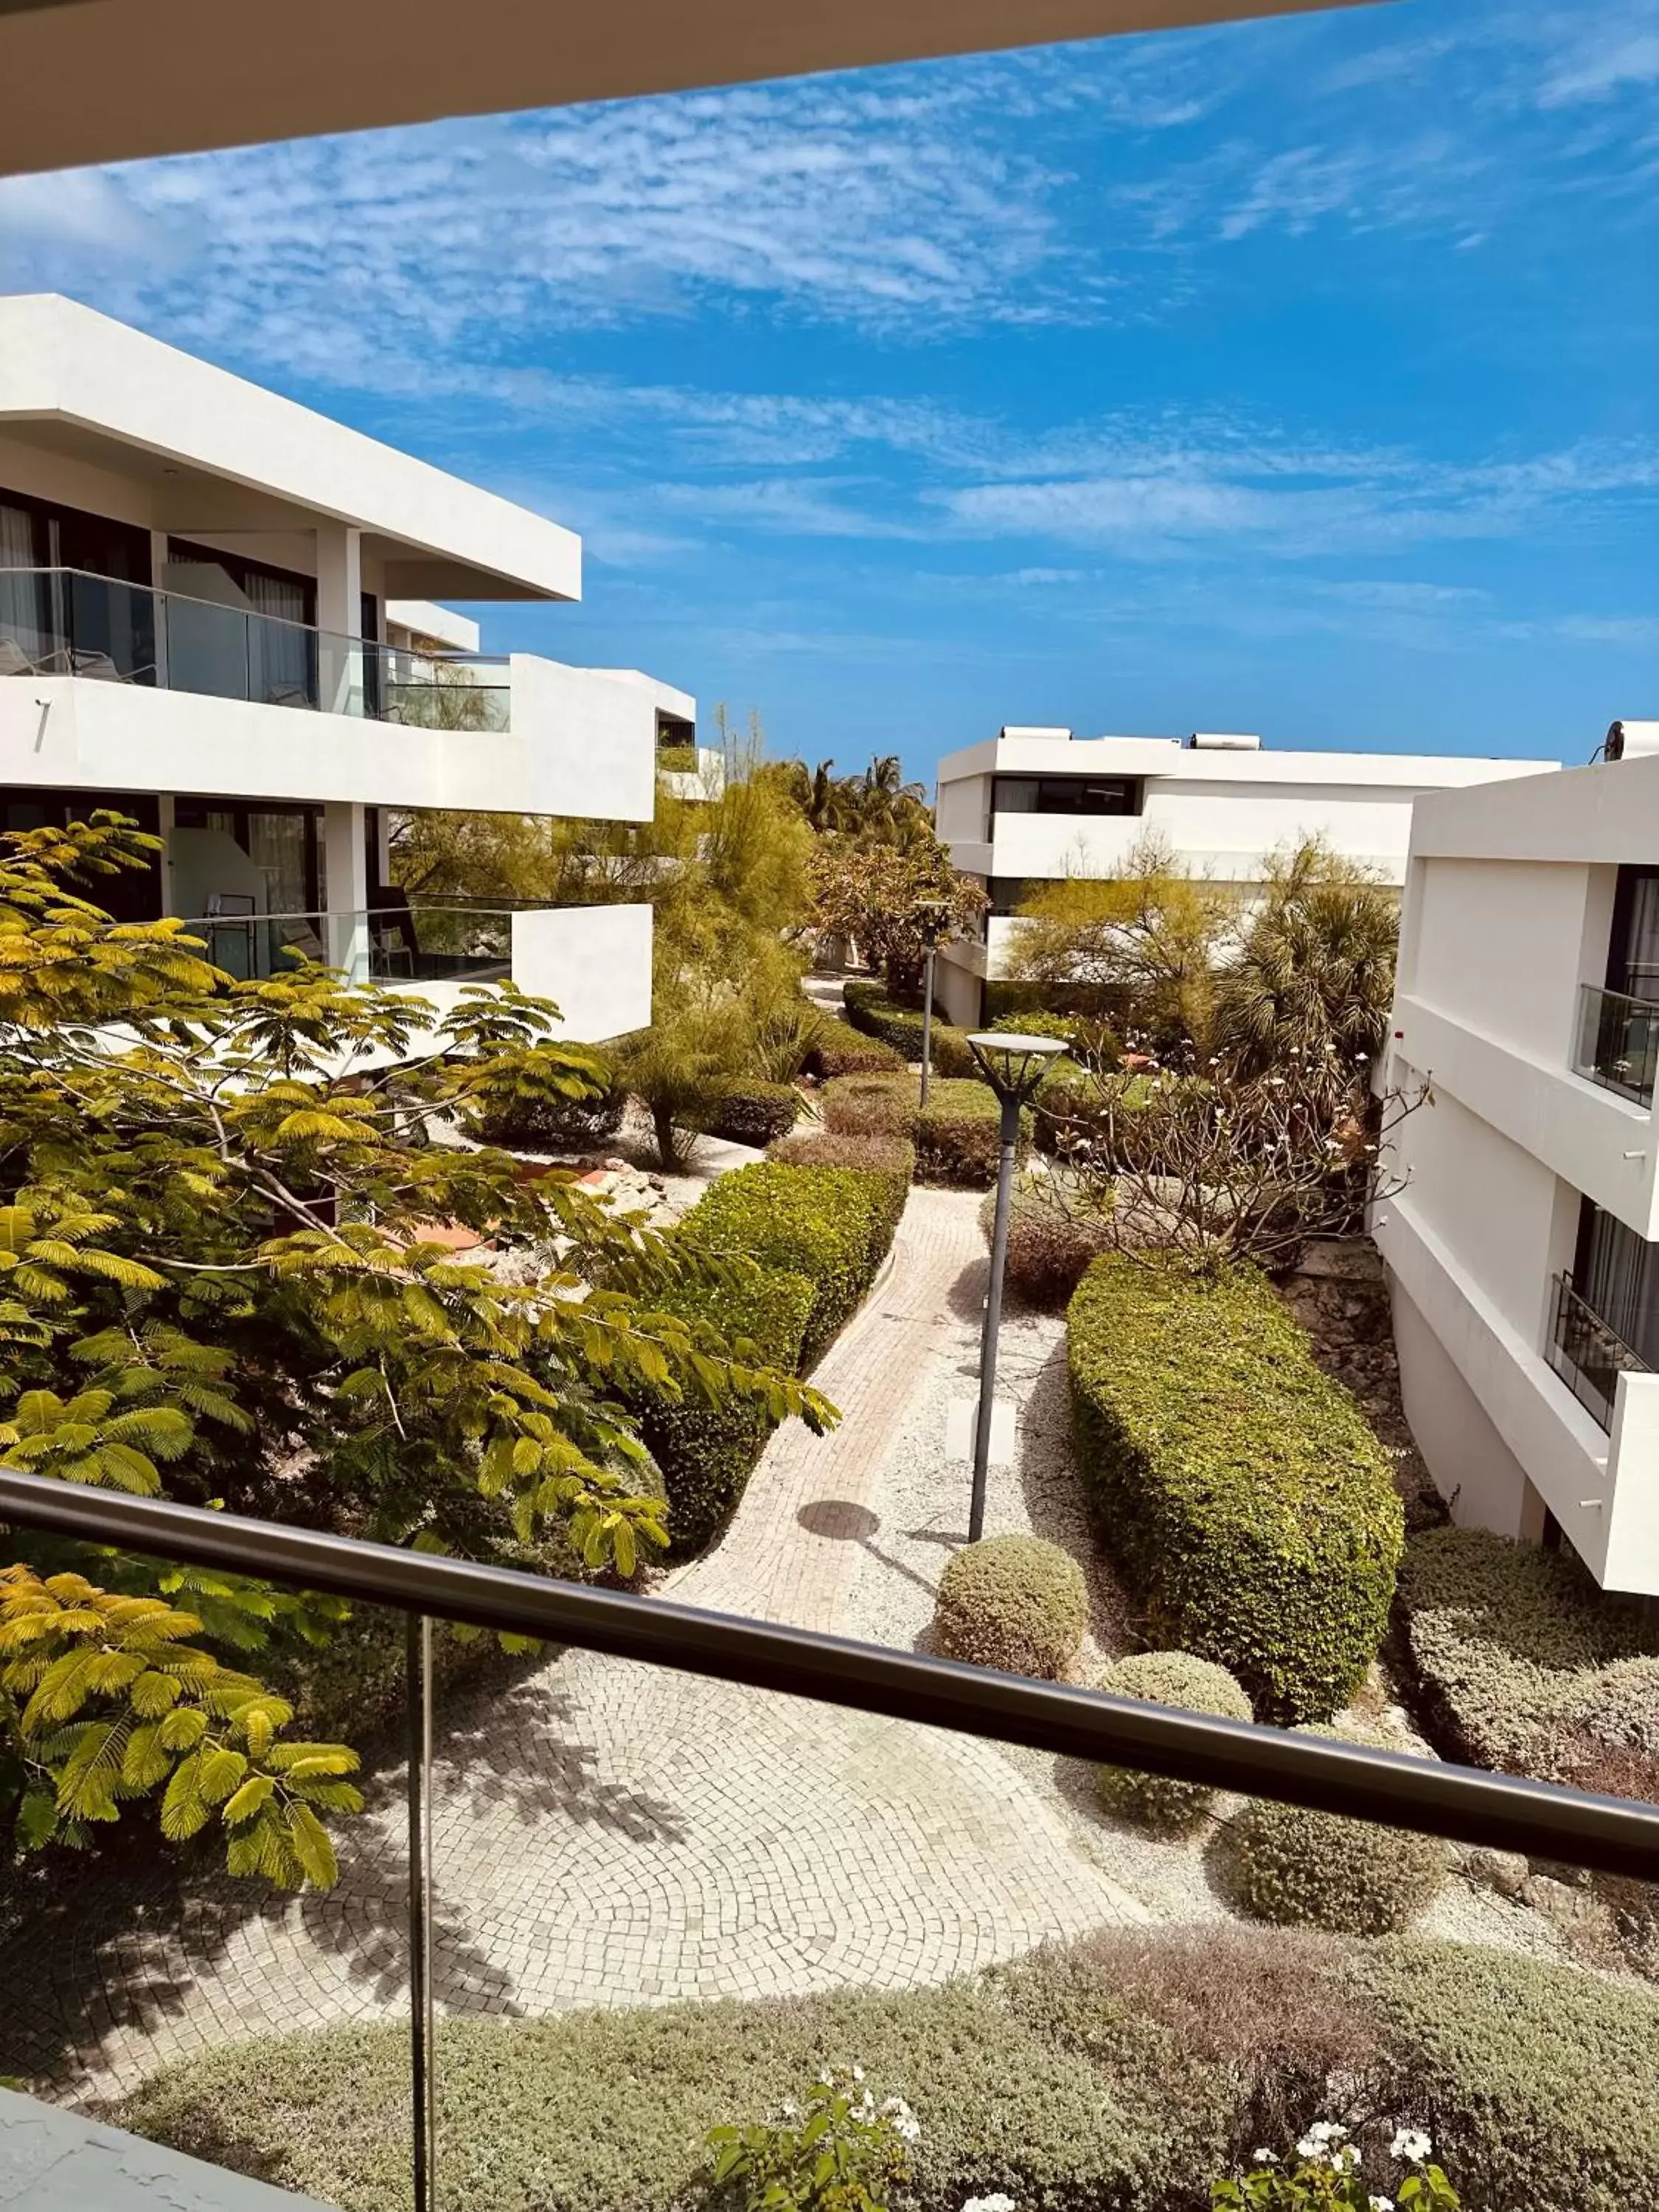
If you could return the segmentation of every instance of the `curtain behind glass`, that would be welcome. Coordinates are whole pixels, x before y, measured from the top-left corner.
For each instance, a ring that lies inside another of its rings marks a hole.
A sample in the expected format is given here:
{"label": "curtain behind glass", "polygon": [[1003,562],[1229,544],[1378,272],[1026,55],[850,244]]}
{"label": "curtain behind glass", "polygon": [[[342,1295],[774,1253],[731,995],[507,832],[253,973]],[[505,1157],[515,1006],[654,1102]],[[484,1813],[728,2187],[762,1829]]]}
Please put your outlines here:
{"label": "curtain behind glass", "polygon": [[316,634],[306,626],[307,592],[301,582],[250,568],[244,576],[243,589],[254,617],[251,624],[254,696],[270,703],[313,705],[317,704]]}
{"label": "curtain behind glass", "polygon": [[53,659],[60,645],[51,623],[51,594],[48,577],[38,571],[42,568],[34,514],[28,509],[0,499],[0,674],[52,672]]}

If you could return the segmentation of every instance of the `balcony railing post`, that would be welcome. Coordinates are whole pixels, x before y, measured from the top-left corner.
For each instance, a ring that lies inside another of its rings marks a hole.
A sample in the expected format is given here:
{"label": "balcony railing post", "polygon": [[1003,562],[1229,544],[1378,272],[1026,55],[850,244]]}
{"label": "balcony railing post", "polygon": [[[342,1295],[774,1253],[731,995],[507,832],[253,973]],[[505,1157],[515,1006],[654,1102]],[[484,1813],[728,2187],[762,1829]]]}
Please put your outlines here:
{"label": "balcony railing post", "polygon": [[435,2111],[433,2073],[434,2011],[429,1910],[432,1644],[430,1617],[412,1612],[406,1617],[407,1796],[409,1879],[408,1926],[410,2013],[410,2118],[414,2212],[433,2212],[435,2205]]}

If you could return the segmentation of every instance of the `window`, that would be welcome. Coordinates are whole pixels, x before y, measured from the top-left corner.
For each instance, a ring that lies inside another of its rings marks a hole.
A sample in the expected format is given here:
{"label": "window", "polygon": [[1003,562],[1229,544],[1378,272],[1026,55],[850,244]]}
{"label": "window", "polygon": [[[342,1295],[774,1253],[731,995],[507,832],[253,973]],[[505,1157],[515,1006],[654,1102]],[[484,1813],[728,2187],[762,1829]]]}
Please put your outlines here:
{"label": "window", "polygon": [[1621,866],[1618,871],[1607,978],[1609,991],[1650,1000],[1659,999],[1659,869]]}
{"label": "window", "polygon": [[1141,785],[1137,778],[998,775],[994,781],[993,812],[1013,812],[1079,817],[1132,816],[1141,812]]}
{"label": "window", "polygon": [[1659,1273],[1655,1271],[1656,1248],[1586,1197],[1583,1201],[1572,1280],[1574,1289],[1601,1321],[1650,1366],[1659,1367]]}
{"label": "window", "polygon": [[1028,896],[1027,879],[1010,877],[991,877],[987,886],[991,902],[988,911],[991,917],[1006,917],[1014,915]]}

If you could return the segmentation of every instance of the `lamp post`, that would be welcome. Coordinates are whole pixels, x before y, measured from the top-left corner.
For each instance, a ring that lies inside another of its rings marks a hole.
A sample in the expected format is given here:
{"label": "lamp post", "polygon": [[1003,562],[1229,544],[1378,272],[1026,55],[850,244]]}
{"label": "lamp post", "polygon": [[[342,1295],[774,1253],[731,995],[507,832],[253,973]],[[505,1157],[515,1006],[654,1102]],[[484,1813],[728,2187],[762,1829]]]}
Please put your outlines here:
{"label": "lamp post", "polygon": [[1022,1107],[1034,1095],[1051,1060],[1064,1048],[1059,1040],[994,1031],[969,1036],[970,1051],[1000,1104],[1000,1158],[982,1335],[969,1535],[971,1543],[982,1537],[997,1353],[1012,1189]]}
{"label": "lamp post", "polygon": [[948,902],[941,898],[917,900],[915,910],[925,950],[923,1027],[920,1103],[924,1109],[928,1103],[931,1077],[931,1043],[935,951],[946,927],[949,912]]}

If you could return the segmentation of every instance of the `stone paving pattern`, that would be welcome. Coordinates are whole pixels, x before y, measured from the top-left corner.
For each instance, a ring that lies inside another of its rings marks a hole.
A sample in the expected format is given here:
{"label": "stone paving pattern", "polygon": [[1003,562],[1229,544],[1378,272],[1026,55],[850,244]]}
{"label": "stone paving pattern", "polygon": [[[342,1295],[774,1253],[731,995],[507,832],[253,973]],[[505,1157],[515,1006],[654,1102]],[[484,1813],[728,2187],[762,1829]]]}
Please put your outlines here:
{"label": "stone paving pattern", "polygon": [[[929,1984],[1104,1923],[1149,1916],[1083,1849],[1053,1788],[971,1740],[574,1651],[520,1681],[447,1707],[434,1770],[434,1934],[437,1998],[447,2011],[526,2015],[580,2005],[799,1993],[846,1982],[890,1988]],[[161,2064],[227,2041],[406,2012],[405,1827],[399,1777],[390,1776],[366,1816],[343,1832],[341,1882],[326,1895],[261,1898],[252,1886],[215,1879],[188,1896],[100,1894],[89,1917],[62,1911],[0,1957],[0,2061],[59,2094],[92,2100],[125,2093]],[[982,1285],[985,1261],[972,1194],[915,1190],[901,1224],[890,1271],[821,1365],[816,1378],[846,1418],[825,1439],[793,1423],[777,1433],[723,1542],[672,1578],[676,1599],[819,1628],[843,1628],[872,1489],[914,1397]]]}

